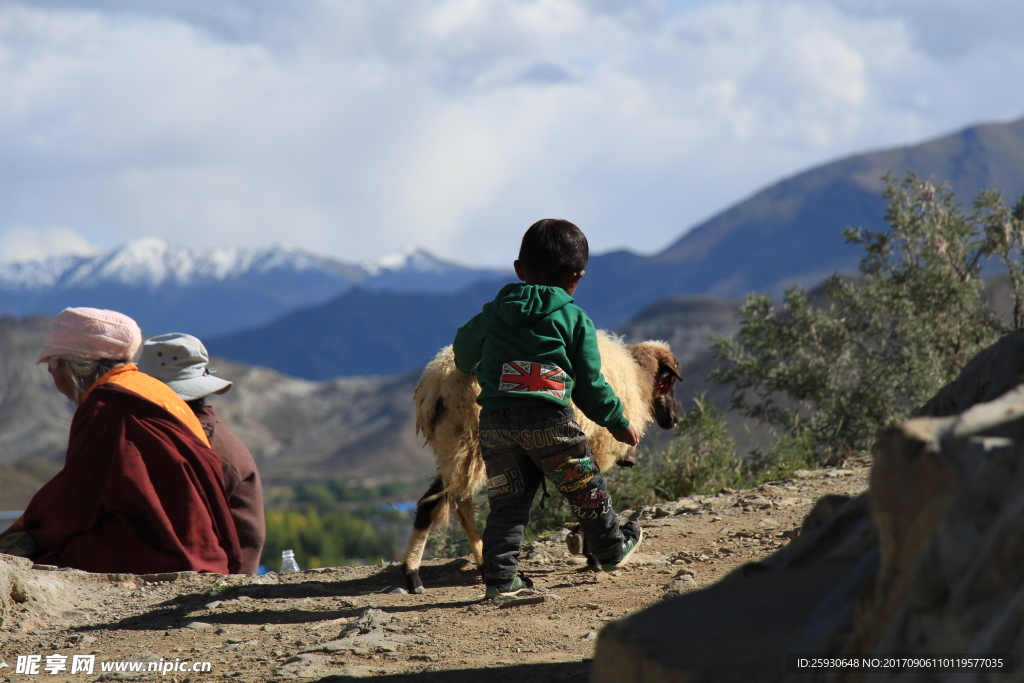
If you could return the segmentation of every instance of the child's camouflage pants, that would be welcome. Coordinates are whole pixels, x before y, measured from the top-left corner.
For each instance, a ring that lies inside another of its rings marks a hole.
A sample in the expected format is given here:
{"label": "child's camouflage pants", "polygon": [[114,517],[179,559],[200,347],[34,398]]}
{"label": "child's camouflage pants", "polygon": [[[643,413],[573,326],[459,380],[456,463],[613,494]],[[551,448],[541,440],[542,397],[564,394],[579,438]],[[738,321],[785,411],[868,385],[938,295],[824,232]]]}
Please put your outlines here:
{"label": "child's camouflage pants", "polygon": [[586,437],[574,419],[574,409],[555,405],[494,410],[481,416],[479,438],[487,473],[490,510],[483,535],[484,577],[487,582],[506,582],[516,575],[524,528],[529,520],[529,512],[536,492],[545,476],[565,496],[582,527],[596,558],[603,563],[621,560],[623,539],[603,476],[592,455]]}

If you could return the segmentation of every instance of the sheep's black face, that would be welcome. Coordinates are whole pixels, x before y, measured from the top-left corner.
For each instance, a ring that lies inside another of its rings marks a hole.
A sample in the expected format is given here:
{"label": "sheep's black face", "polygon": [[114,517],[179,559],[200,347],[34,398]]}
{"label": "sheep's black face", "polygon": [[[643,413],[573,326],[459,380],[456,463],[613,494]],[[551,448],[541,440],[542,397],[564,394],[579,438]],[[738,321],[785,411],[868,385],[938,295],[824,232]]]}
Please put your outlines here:
{"label": "sheep's black face", "polygon": [[[653,402],[653,415],[658,425],[664,429],[671,429],[678,423],[678,406],[675,400],[674,393],[675,382],[682,379],[678,370],[670,364],[662,361],[659,366],[656,376],[655,396]],[[673,358],[676,364],[679,362]]]}
{"label": "sheep's black face", "polygon": [[662,396],[656,397],[653,403],[653,415],[658,425],[664,429],[671,429],[678,423],[677,406],[672,393]]}

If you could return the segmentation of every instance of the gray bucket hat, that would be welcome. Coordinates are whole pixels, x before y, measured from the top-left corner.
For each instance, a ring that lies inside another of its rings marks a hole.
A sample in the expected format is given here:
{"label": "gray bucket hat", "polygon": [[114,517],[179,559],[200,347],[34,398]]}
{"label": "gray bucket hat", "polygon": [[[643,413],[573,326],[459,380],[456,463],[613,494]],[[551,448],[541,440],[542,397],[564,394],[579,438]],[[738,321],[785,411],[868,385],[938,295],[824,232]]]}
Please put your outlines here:
{"label": "gray bucket hat", "polygon": [[141,371],[164,382],[180,397],[186,401],[195,400],[216,393],[224,393],[232,386],[232,382],[213,376],[208,366],[209,360],[208,352],[200,340],[193,336],[181,333],[171,333],[150,338],[143,343],[138,366]]}

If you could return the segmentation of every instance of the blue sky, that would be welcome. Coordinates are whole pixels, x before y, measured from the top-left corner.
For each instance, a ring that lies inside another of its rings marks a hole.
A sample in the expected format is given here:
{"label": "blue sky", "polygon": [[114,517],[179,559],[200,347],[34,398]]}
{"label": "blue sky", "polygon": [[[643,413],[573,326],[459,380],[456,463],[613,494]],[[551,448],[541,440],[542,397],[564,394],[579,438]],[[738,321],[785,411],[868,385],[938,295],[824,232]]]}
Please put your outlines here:
{"label": "blue sky", "polygon": [[216,0],[0,0],[0,261],[107,248],[147,234],[188,246],[264,246],[284,242],[352,262],[419,245],[449,260],[506,266],[528,224],[544,216],[568,217],[585,229],[595,253],[623,247],[648,254],[662,249],[698,222],[784,176],[847,154],[921,141],[976,123],[1024,116],[1024,44],[1015,33],[1024,22],[1024,3],[1007,0],[808,0],[804,1],[646,0]]}

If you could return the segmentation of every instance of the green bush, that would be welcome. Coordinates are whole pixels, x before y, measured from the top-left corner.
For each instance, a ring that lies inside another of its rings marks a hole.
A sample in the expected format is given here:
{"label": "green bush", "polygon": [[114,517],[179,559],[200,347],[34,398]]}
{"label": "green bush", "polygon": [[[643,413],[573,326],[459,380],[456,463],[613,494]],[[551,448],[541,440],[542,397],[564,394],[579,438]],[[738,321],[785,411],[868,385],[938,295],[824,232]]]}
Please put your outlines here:
{"label": "green bush", "polygon": [[414,488],[410,483],[400,482],[371,486],[358,485],[337,479],[325,482],[301,483],[268,491],[265,515],[267,535],[261,562],[270,570],[278,570],[281,560],[281,552],[285,549],[293,549],[300,566],[304,568],[345,565],[359,562],[374,563],[384,560],[391,561],[400,550],[400,538],[410,524],[407,514],[387,509],[384,505],[387,499],[407,497]]}
{"label": "green bush", "polygon": [[374,563],[392,559],[397,548],[398,537],[396,528],[380,528],[364,517],[345,511],[319,512],[316,507],[311,506],[301,510],[267,509],[265,515],[267,534],[262,559],[268,569],[276,571],[280,565],[283,549],[293,549],[300,566],[304,569],[331,566],[343,566],[357,562]]}
{"label": "green bush", "polygon": [[1000,268],[1009,273],[1015,298],[1013,327],[1024,323],[1024,266],[1020,260],[1024,236],[1024,202],[1010,210],[996,191],[982,191],[966,213],[947,185],[937,187],[910,174],[901,183],[887,177],[888,229],[876,232],[850,228],[842,232],[848,242],[864,246],[859,278],[834,276],[827,281],[820,301],[798,288],[787,290],[780,307],[766,294],[749,294],[741,309],[741,329],[734,339],[717,337],[712,345],[721,364],[711,378],[732,388],[732,407],[790,435],[790,443],[813,448],[818,463],[870,448],[879,428],[903,419],[956,376],[970,358],[1011,328],[986,304],[982,268],[990,275]]}

